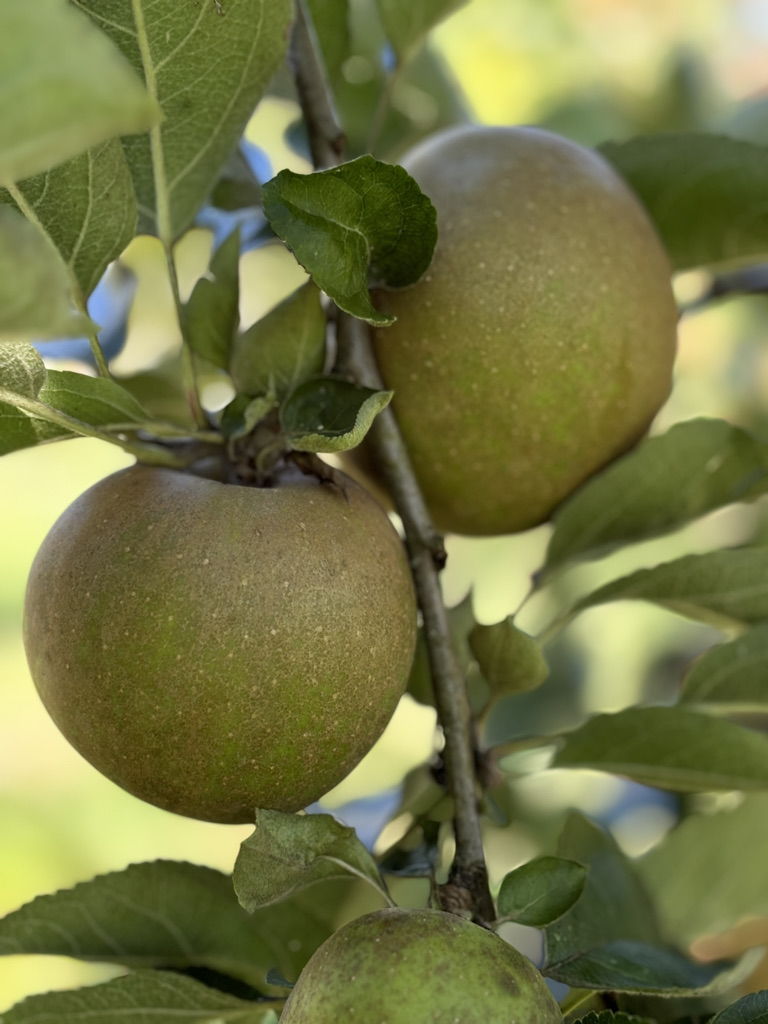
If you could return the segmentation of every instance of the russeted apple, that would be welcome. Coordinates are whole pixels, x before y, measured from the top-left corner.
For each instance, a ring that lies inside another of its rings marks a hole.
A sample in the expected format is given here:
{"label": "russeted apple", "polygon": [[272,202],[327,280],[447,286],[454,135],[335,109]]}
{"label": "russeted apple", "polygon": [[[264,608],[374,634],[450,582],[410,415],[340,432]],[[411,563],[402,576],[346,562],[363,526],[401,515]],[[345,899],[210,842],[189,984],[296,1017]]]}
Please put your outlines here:
{"label": "russeted apple", "polygon": [[26,596],[23,635],[32,676],[45,706],[68,741],[102,773],[141,799],[179,814],[219,822],[251,822],[256,806],[294,812],[322,796],[357,764],[381,734],[405,689],[415,643],[416,609],[410,573],[400,539],[380,506],[350,479],[334,485],[299,474],[277,487],[261,488],[224,484],[176,471],[138,465],[105,478],[80,496],[53,526],[33,563]]}
{"label": "russeted apple", "polygon": [[563,1014],[540,973],[519,951],[491,932],[468,921],[440,911],[392,908],[365,915],[340,928],[310,957],[286,1003],[280,1024],[339,1024],[343,1021],[364,1021],[368,1024],[542,1024],[562,1024]]}
{"label": "russeted apple", "polygon": [[394,393],[393,405],[424,495],[440,529],[473,536],[512,533],[546,522],[556,507],[589,477],[633,446],[644,433],[669,394],[676,347],[677,310],[672,291],[670,264],[648,215],[628,186],[601,156],[554,134],[533,128],[466,126],[439,133],[413,148],[401,162],[436,206],[439,236],[431,268],[413,287],[375,293],[378,308],[398,317],[393,326],[375,332],[376,352],[384,382]]}

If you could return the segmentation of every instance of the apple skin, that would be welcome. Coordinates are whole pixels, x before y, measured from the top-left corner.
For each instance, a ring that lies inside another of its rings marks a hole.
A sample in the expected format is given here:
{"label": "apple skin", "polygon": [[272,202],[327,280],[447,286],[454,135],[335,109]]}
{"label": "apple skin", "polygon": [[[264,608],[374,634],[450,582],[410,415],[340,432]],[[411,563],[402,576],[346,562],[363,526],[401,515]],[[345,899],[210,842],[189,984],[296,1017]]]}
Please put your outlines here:
{"label": "apple skin", "polygon": [[281,1024],[339,1024],[343,1021],[362,1021],[372,1024],[562,1024],[563,1015],[537,969],[511,945],[478,925],[441,911],[394,908],[379,911],[354,920],[334,933],[311,957],[288,998],[280,1020]]}
{"label": "apple skin", "polygon": [[52,527],[31,568],[25,604],[24,639],[31,674],[44,704],[66,739],[99,771],[142,800],[182,815],[223,823],[252,822],[256,807],[295,812],[322,796],[356,765],[380,736],[405,689],[415,644],[417,606],[401,540],[378,504],[350,479],[342,489],[301,475],[289,485],[263,489],[223,484],[172,470],[135,466],[104,479],[80,496]]}
{"label": "apple skin", "polygon": [[438,133],[412,149],[401,162],[436,206],[439,235],[433,261],[424,277],[409,289],[375,292],[376,306],[398,318],[393,326],[375,331],[376,354],[386,387],[394,390],[393,407],[429,508],[440,530],[470,535],[510,534],[545,522],[560,503],[593,474],[636,444],[670,393],[678,317],[667,256],[644,209],[614,169],[597,154],[551,133],[536,128],[467,126]]}

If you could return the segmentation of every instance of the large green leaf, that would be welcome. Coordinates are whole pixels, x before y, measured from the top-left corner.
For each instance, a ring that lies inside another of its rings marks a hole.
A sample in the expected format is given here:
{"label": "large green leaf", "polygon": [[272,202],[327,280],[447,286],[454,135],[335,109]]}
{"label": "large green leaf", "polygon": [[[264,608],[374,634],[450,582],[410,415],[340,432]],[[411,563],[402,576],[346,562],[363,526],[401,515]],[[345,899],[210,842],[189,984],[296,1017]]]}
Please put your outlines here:
{"label": "large green leaf", "polygon": [[67,371],[48,370],[35,397],[20,390],[15,383],[19,367],[14,370],[14,361],[22,360],[21,369],[25,369],[25,362],[32,358],[27,350],[32,348],[5,344],[0,347],[0,391],[5,399],[0,404],[0,455],[49,440],[75,436],[79,433],[92,434],[92,428],[145,424],[150,418],[135,398],[114,380]]}
{"label": "large green leaf", "polygon": [[282,238],[319,287],[329,295],[342,310],[375,324],[390,324],[393,318],[374,309],[368,293],[369,279],[394,288],[414,283],[428,267],[437,237],[435,208],[404,169],[364,156],[337,167],[305,176],[285,169],[264,186],[264,210],[275,232]]}
{"label": "large green leaf", "polygon": [[[609,835],[580,815],[572,814],[567,820],[557,847],[558,856],[584,864],[589,870],[581,896],[564,915],[545,928],[546,958],[544,973],[574,987],[656,994],[670,996],[723,990],[733,984],[734,970],[721,964],[701,964],[690,961],[663,941],[650,900],[632,865]],[[744,969],[739,966],[736,977]]]}
{"label": "large green leaf", "polygon": [[133,969],[155,967],[176,968],[205,967],[264,990],[267,973],[273,968],[294,981],[315,949],[333,932],[337,909],[347,891],[337,883],[314,887],[310,894],[301,893],[275,907],[248,914],[238,903],[230,877],[207,867],[181,862],[161,861],[128,866],[125,870],[96,877],[73,888],[37,898],[0,920],[0,955],[62,955],[82,960],[121,964]]}
{"label": "large green leaf", "polygon": [[640,137],[621,143],[608,143],[601,147],[602,153],[627,180],[643,202],[655,224],[677,270],[731,261],[764,260],[768,255],[768,148],[719,135],[670,133]]}
{"label": "large green leaf", "polygon": [[743,918],[768,914],[768,874],[765,869],[765,852],[768,847],[768,794],[748,794],[737,808],[709,814],[693,814],[685,818],[653,849],[638,861],[637,868],[652,897],[665,932],[677,942],[687,945],[702,935],[722,933],[734,926]]}
{"label": "large green leaf", "polygon": [[756,965],[756,958],[750,955],[735,965],[726,962],[702,963],[690,960],[677,950],[659,945],[654,946],[628,940],[615,940],[575,956],[565,963],[545,973],[575,987],[658,995],[668,997],[688,997],[718,994],[729,990],[745,978]]}
{"label": "large green leaf", "polygon": [[719,790],[768,790],[768,737],[727,721],[675,707],[629,708],[616,714],[596,716],[566,736],[564,745],[555,756],[552,766],[558,768],[587,768],[625,776],[643,784],[677,791],[704,792]]}
{"label": "large green leaf", "polygon": [[167,243],[179,236],[190,223],[215,182],[284,53],[292,9],[291,0],[227,0],[222,5],[206,0],[196,3],[171,0],[78,0],[78,5],[109,35],[137,70],[162,108],[164,120],[150,135],[123,139],[138,199],[141,231],[156,231]]}
{"label": "large green leaf", "polygon": [[549,543],[542,578],[572,560],[599,557],[622,545],[644,540],[675,529],[697,517],[734,502],[751,501],[768,491],[768,446],[745,431],[722,420],[701,418],[675,425],[664,435],[646,440],[635,450],[614,463],[587,483],[559,508],[554,519],[555,528]]}
{"label": "large green leaf", "polygon": [[690,555],[610,582],[579,601],[569,615],[603,604],[623,600],[643,600],[655,603],[678,614],[723,628],[743,627],[768,620],[768,548],[722,550],[699,555]]}
{"label": "large green leaf", "polygon": [[768,625],[762,625],[746,632],[733,641],[716,646],[697,659],[683,680],[680,703],[707,706],[712,710],[745,712],[754,711],[764,712],[768,710]]}
{"label": "large green leaf", "polygon": [[150,418],[134,397],[114,380],[100,377],[91,377],[77,372],[49,370],[43,387],[38,396],[40,400],[69,416],[94,426],[106,426],[145,422]]}
{"label": "large green leaf", "polygon": [[140,971],[102,984],[70,991],[52,992],[29,997],[2,1015],[2,1024],[86,1024],[160,1024],[276,1024],[278,1019],[274,1009],[267,1005],[246,1001],[210,988],[190,978],[166,971]]}
{"label": "large green leaf", "polygon": [[[13,190],[18,206],[46,233],[61,255],[78,287],[83,298],[87,298],[100,279],[108,264],[119,256],[133,237],[137,218],[136,200],[128,167],[120,141],[113,139],[43,173],[19,182]],[[15,203],[8,190],[0,189],[0,202]]]}
{"label": "large green leaf", "polygon": [[76,9],[62,0],[5,0],[0,7],[0,183],[8,184],[42,172],[109,138],[122,134],[145,132],[160,120],[160,109],[117,48]]}
{"label": "large green leaf", "polygon": [[7,205],[0,205],[0,335],[18,339],[30,339],[36,337],[76,336],[95,329],[88,317],[77,311],[72,281],[63,260],[39,228],[25,219],[17,210]]}
{"label": "large green leaf", "polygon": [[628,940],[649,944],[657,942],[660,936],[652,904],[633,866],[609,834],[581,815],[573,813],[567,818],[557,845],[557,857],[580,863],[589,869],[580,899],[566,913],[546,928],[547,974],[554,965],[567,962],[574,956],[613,940]]}

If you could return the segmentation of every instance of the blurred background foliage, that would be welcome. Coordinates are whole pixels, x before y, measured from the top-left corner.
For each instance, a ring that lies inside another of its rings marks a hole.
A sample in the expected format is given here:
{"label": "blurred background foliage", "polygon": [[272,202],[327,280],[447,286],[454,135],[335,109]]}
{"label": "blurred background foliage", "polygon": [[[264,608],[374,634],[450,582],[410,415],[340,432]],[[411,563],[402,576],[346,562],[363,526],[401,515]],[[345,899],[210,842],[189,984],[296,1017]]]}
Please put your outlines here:
{"label": "blurred background foliage", "polygon": [[[491,123],[538,123],[586,144],[665,130],[717,130],[762,142],[768,137],[768,4],[752,0],[472,0],[434,32],[429,48],[390,87],[390,115],[375,115],[387,58],[370,0],[354,0],[356,54],[332,69],[353,152],[362,150],[373,134],[378,154],[394,160],[403,144],[447,122],[465,118]],[[131,460],[97,441],[78,440],[12,454],[0,460],[0,826],[0,914],[44,893],[139,860],[184,858],[228,870],[248,829],[193,822],[142,804],[101,777],[66,744],[43,711],[27,673],[21,639],[22,602],[28,567],[49,526],[84,488]],[[509,742],[528,732],[554,731],[597,711],[613,711],[643,700],[672,701],[685,664],[713,642],[714,632],[642,604],[618,604],[585,613],[548,650],[552,676],[536,693],[502,700],[486,725],[487,742]],[[696,415],[720,416],[763,433],[768,425],[767,298],[753,297],[712,304],[682,318],[675,389],[654,430]],[[563,810],[575,806],[608,825],[627,852],[638,855],[659,839],[677,818],[674,802],[604,775],[560,772],[526,774],[503,788],[499,824],[487,827],[492,881],[549,845]],[[449,564],[444,579],[447,602],[455,606],[471,591],[478,621],[493,622],[518,608],[546,548],[547,526],[521,536],[484,540],[448,538]],[[524,607],[519,623],[533,633],[545,626],[560,602],[613,576],[680,554],[753,540],[768,542],[765,506],[757,505],[720,512],[668,539],[640,545],[605,561],[573,570]],[[409,770],[429,757],[435,743],[434,712],[406,698],[387,732],[366,760],[325,802],[375,837],[377,821],[397,803],[396,788]],[[112,364],[116,375],[172,364],[180,342],[158,243],[142,236],[133,242],[123,260],[139,279],[125,348]],[[285,166],[306,171],[297,111],[288,82],[280,77],[252,120],[247,136],[263,150],[275,172]],[[282,246],[268,245],[245,252],[241,263],[242,321],[250,324],[299,284],[304,274]],[[111,970],[47,958],[0,957],[0,1011],[28,993],[106,978]],[[182,240],[178,250],[181,283],[187,293],[207,267],[212,233],[198,227]],[[676,282],[683,303],[707,286],[704,274],[691,274]],[[405,903],[424,900],[423,883],[402,882],[396,895]],[[210,405],[224,404],[227,384],[212,376],[205,397]],[[535,957],[537,936],[518,934],[515,940]],[[515,826],[501,827],[504,809],[515,811]],[[382,848],[398,835],[396,822],[378,844]],[[143,386],[158,388],[157,372]]]}

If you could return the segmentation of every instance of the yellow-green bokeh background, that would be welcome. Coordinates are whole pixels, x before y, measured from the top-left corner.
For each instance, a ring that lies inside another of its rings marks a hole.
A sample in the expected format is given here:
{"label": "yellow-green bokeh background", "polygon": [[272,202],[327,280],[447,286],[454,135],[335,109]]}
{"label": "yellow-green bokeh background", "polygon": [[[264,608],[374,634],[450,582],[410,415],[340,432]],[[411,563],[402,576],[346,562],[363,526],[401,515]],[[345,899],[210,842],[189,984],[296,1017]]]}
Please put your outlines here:
{"label": "yellow-green bokeh background", "polygon": [[[727,124],[739,103],[768,85],[768,6],[760,0],[473,0],[435,33],[435,40],[457,75],[477,119],[492,123],[551,123],[587,142],[680,124],[690,118],[713,125]],[[28,677],[21,640],[21,611],[26,575],[38,545],[58,515],[87,486],[130,461],[122,452],[96,441],[78,440],[5,456],[0,467],[0,914],[33,897],[136,861],[165,857],[187,859],[229,870],[247,829],[186,821],[138,802],[98,775],[62,739],[43,711]],[[682,321],[676,389],[657,426],[695,415],[721,415],[752,426],[763,424],[768,380],[767,300],[746,300],[716,307]],[[616,710],[639,697],[646,667],[665,650],[679,651],[705,644],[703,631],[652,608],[625,605],[592,611],[573,627],[574,640],[588,653],[590,668],[582,699],[592,710]],[[448,601],[454,604],[473,585],[477,617],[490,622],[516,609],[544,550],[546,527],[523,537],[488,540],[452,540],[445,584]],[[138,239],[127,256],[141,280],[128,347],[117,366],[124,371],[150,364],[178,342],[158,247],[151,239]],[[432,712],[406,704],[375,751],[333,797],[334,803],[392,786],[431,749],[435,732]],[[618,560],[578,572],[564,587],[586,587],[620,569],[744,539],[760,520],[759,508],[716,515],[677,538],[643,546]],[[48,958],[0,957],[0,1011],[28,993],[109,977],[109,970]],[[297,284],[302,274],[285,251],[272,247],[243,257],[243,321],[251,323]],[[271,101],[261,107],[248,133],[269,151],[275,167],[307,168],[281,141],[281,133],[297,112],[288,103]],[[527,789],[530,800],[590,807],[611,784],[561,775],[532,777]],[[194,232],[179,248],[182,283],[188,287],[205,268],[211,240],[205,232]],[[514,852],[494,837],[491,852],[495,874],[536,852],[520,844]],[[546,600],[528,608],[524,623],[535,629],[547,620]],[[621,837],[631,851],[643,848],[637,822]],[[665,826],[659,821],[648,824],[650,838]]]}

